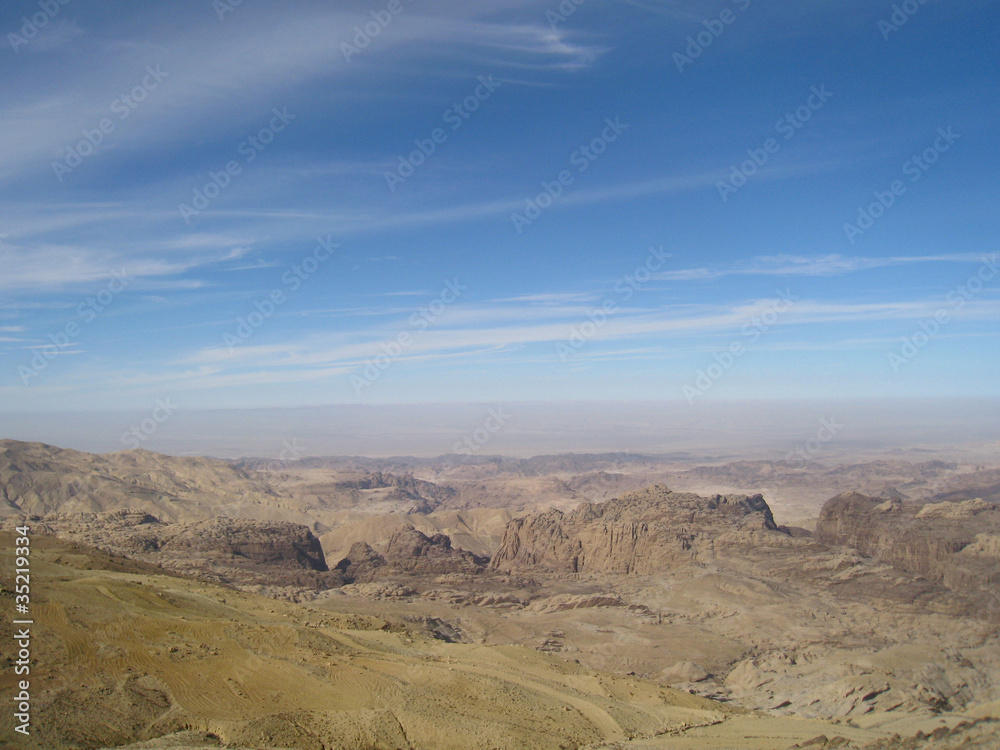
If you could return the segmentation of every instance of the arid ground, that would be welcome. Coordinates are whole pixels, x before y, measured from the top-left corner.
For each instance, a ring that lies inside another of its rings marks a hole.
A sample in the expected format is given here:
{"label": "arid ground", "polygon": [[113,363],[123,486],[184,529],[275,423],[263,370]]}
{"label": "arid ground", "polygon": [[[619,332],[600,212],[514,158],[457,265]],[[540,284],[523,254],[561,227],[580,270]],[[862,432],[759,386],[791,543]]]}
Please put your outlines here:
{"label": "arid ground", "polygon": [[[881,458],[860,462],[728,461],[694,464],[668,455],[564,454],[521,459],[453,456],[421,459],[308,458],[292,461],[179,458],[142,451],[94,455],[36,443],[0,442],[5,553],[13,550],[13,527],[28,523],[32,540],[32,734],[26,739],[5,726],[4,742],[31,748],[641,748],[994,748],[1000,745],[1000,467],[933,456],[924,461]],[[13,670],[6,669],[3,692],[15,689]]]}

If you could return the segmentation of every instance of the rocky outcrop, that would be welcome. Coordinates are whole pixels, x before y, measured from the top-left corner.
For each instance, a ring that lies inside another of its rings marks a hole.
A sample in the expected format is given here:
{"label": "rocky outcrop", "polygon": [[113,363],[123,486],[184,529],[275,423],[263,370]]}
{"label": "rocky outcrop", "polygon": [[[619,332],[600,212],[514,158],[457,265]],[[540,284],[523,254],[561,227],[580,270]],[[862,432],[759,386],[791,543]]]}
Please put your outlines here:
{"label": "rocky outcrop", "polygon": [[407,524],[397,531],[390,537],[384,554],[379,554],[366,543],[360,542],[352,545],[347,557],[337,563],[337,569],[343,572],[349,582],[366,582],[391,576],[410,575],[478,574],[484,571],[489,560],[474,553],[452,547],[451,539],[446,535],[439,533],[429,536]]}
{"label": "rocky outcrop", "polygon": [[122,508],[135,508],[167,521],[188,521],[214,517],[224,511],[233,516],[240,508],[278,510],[288,507],[288,494],[226,461],[199,457],[173,457],[139,449],[99,455],[59,448],[41,443],[0,440],[0,517],[62,513],[102,512]]}
{"label": "rocky outcrop", "polygon": [[408,586],[394,582],[380,581],[370,581],[372,582],[347,584],[340,588],[339,592],[345,595],[350,596],[370,599],[385,600],[400,599],[412,596],[416,593],[414,589]]}
{"label": "rocky outcrop", "polygon": [[661,675],[663,680],[669,684],[688,683],[696,683],[701,682],[709,678],[710,674],[701,666],[691,661],[683,661],[675,664],[671,667],[664,670]]}
{"label": "rocky outcrop", "polygon": [[527,604],[525,600],[515,594],[507,592],[474,592],[449,589],[429,589],[420,593],[423,599],[448,602],[452,604],[471,605],[482,607],[489,607],[501,609],[521,609]]}
{"label": "rocky outcrop", "polygon": [[377,471],[360,478],[352,480],[346,480],[338,483],[339,487],[364,490],[390,488],[397,488],[407,493],[441,501],[448,500],[457,493],[453,488],[418,479],[409,474],[399,475]]}
{"label": "rocky outcrop", "polygon": [[286,522],[262,521],[251,521],[243,519],[217,518],[185,525],[165,541],[161,548],[163,552],[208,556],[236,557],[243,558],[256,565],[327,572],[328,568],[319,540],[304,526]]}
{"label": "rocky outcrop", "polygon": [[347,581],[371,581],[376,577],[378,569],[384,567],[386,563],[385,558],[379,554],[366,542],[358,542],[351,546],[347,556],[338,562],[336,569],[343,573]]}
{"label": "rocky outcrop", "polygon": [[[977,499],[926,504],[907,503],[848,492],[828,500],[821,512],[815,534],[817,541],[826,544],[852,547],[863,554],[895,567],[940,583],[955,590],[987,592],[1000,581],[1000,506]],[[994,593],[990,596],[992,609],[999,605]]]}
{"label": "rocky outcrop", "polygon": [[170,525],[141,510],[126,508],[101,513],[53,514],[42,517],[38,523],[33,524],[36,531],[55,535],[101,549],[136,558],[148,558],[156,555],[169,535],[167,531]]}
{"label": "rocky outcrop", "polygon": [[937,493],[930,497],[930,501],[948,501],[955,502],[977,498],[994,503],[1000,503],[1000,469],[983,469],[966,473],[953,477],[946,481]]}
{"label": "rocky outcrop", "polygon": [[992,506],[980,498],[976,498],[958,502],[948,501],[924,504],[916,514],[916,519],[946,519],[955,520],[970,519],[983,511],[990,510]]}
{"label": "rocky outcrop", "polygon": [[529,605],[528,610],[543,613],[559,612],[568,610],[604,607],[624,607],[628,604],[615,593],[608,593],[604,594],[560,594],[536,600]]}
{"label": "rocky outcrop", "polygon": [[454,488],[418,479],[409,474],[398,475],[376,471],[355,479],[339,481],[333,485],[338,490],[351,490],[364,491],[389,489],[388,493],[382,494],[377,500],[381,503],[392,503],[408,508],[407,512],[425,514],[429,513],[455,497],[458,493]]}
{"label": "rocky outcrop", "polygon": [[131,508],[100,513],[52,514],[30,521],[36,532],[48,533],[102,550],[155,564],[172,571],[198,576],[244,588],[272,587],[319,590],[341,585],[344,576],[338,571],[329,571],[319,540],[305,526],[284,522],[221,518],[189,523],[166,523],[143,511]]}
{"label": "rocky outcrop", "polygon": [[488,562],[488,559],[464,550],[453,548],[450,537],[444,534],[438,533],[429,536],[406,524],[389,539],[384,556],[388,563],[395,568],[408,572],[424,574],[469,573],[481,572]]}
{"label": "rocky outcrop", "polygon": [[776,525],[769,507],[761,495],[717,495],[709,497],[673,492],[661,484],[644,490],[623,494],[620,498],[597,504],[585,504],[568,514],[553,510],[513,520],[508,525],[500,547],[489,565],[495,571],[509,573],[525,571],[558,574],[594,573],[651,574],[664,571],[696,559],[711,558],[718,548],[734,545],[768,545],[790,537]]}

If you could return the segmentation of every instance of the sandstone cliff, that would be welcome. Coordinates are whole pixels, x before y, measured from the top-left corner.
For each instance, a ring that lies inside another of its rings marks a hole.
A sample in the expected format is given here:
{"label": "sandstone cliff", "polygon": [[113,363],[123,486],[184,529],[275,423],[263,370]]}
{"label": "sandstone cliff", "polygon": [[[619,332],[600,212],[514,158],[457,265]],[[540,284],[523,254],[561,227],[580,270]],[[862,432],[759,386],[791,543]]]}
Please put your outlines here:
{"label": "sandstone cliff", "polygon": [[699,558],[712,558],[717,547],[775,542],[788,536],[775,524],[771,511],[762,496],[720,495],[705,497],[687,493],[674,493],[661,484],[647,489],[624,494],[619,498],[596,504],[584,504],[568,514],[553,510],[513,520],[508,525],[500,547],[489,566],[498,572],[597,573],[650,574],[664,571]]}
{"label": "sandstone cliff", "polygon": [[847,492],[829,500],[822,509],[816,529],[816,540],[824,544],[854,547],[861,553],[898,568],[941,583],[951,589],[988,593],[991,609],[1000,606],[995,589],[1000,580],[1000,506],[978,499],[924,504],[908,503]]}
{"label": "sandstone cliff", "polygon": [[337,563],[337,568],[350,582],[369,582],[377,579],[401,575],[440,575],[453,573],[476,574],[485,570],[489,559],[464,550],[453,548],[449,536],[440,533],[429,536],[408,525],[395,532],[389,540],[384,554],[379,554],[366,543],[360,542],[353,545],[347,557]]}
{"label": "sandstone cliff", "polygon": [[224,508],[246,507],[258,512],[281,512],[292,504],[286,494],[228,462],[204,457],[179,458],[140,450],[98,455],[36,443],[0,439],[0,516],[41,515],[57,512],[70,513],[99,512],[120,508],[135,508],[166,520],[191,520],[215,516]]}
{"label": "sandstone cliff", "polygon": [[342,585],[343,578],[339,571],[329,571],[319,540],[304,526],[291,523],[219,518],[191,523],[165,523],[142,511],[127,508],[103,513],[53,514],[30,520],[35,533],[47,533],[113,553],[156,564],[173,571],[198,576],[244,588],[262,587],[318,590]]}

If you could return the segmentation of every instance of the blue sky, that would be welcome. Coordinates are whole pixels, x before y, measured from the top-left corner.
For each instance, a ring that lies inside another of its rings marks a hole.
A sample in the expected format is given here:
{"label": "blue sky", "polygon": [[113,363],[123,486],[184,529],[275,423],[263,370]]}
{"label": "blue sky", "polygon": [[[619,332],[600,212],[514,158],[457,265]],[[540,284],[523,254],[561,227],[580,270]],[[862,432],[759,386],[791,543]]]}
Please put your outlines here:
{"label": "blue sky", "polygon": [[0,411],[142,409],[165,397],[186,408],[455,401],[667,400],[1000,395],[1000,264],[997,259],[999,145],[997,6],[988,1],[912,3],[902,25],[891,2],[762,3],[758,0],[567,2],[267,2],[17,2],[0,12],[0,196]]}

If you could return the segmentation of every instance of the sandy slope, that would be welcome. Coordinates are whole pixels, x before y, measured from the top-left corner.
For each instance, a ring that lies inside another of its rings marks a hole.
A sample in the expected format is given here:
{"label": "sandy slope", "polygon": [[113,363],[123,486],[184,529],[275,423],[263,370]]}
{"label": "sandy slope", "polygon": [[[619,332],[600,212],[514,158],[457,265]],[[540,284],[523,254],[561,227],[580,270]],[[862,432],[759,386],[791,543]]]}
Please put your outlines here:
{"label": "sandy slope", "polygon": [[[35,537],[33,611],[36,620],[32,682],[34,708],[32,741],[17,746],[45,749],[114,746],[189,729],[213,733],[224,742],[256,748],[560,748],[638,741],[645,747],[718,747],[716,740],[747,748],[783,748],[822,733],[846,735],[858,741],[878,738],[879,731],[749,714],[638,678],[613,678],[526,648],[447,643],[428,639],[374,617],[315,610],[170,576],[42,536]],[[4,695],[13,687],[10,669],[0,677]],[[10,550],[10,535],[1,535],[0,547]],[[10,626],[5,621],[0,636],[7,643]],[[12,742],[9,725],[0,740]],[[682,738],[702,737],[694,745]]]}

